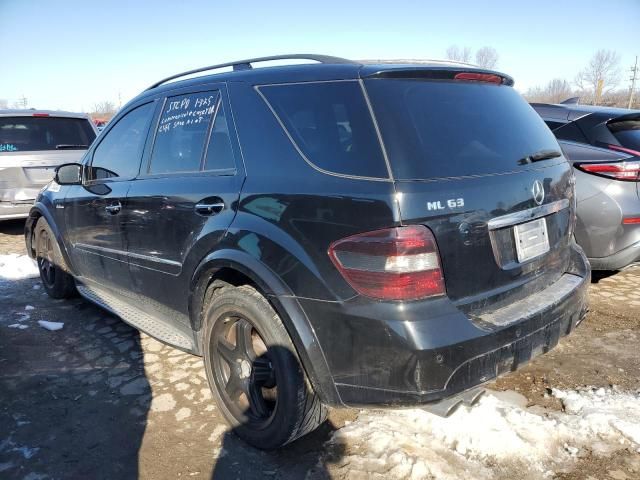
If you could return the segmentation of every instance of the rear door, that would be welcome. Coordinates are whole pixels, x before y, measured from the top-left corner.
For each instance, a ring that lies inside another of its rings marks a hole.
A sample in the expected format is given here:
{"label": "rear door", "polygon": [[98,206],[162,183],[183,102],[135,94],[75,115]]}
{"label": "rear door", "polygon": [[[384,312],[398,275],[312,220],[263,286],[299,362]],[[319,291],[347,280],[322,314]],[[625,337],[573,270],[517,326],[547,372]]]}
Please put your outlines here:
{"label": "rear door", "polygon": [[124,229],[134,290],[156,315],[173,320],[189,321],[186,316],[190,277],[198,262],[212,250],[225,233],[234,217],[244,174],[224,84],[216,84],[197,90],[176,90],[164,99],[161,114],[153,133],[154,141],[148,162],[138,178],[132,182],[127,197]]}
{"label": "rear door", "polygon": [[118,289],[128,289],[130,285],[125,243],[123,235],[123,217],[122,213],[131,179],[138,174],[148,134],[155,108],[155,102],[148,102],[134,107],[117,119],[106,134],[102,135],[97,145],[89,152],[85,162],[83,185],[69,187],[64,204],[67,241],[72,245],[70,252],[74,266],[80,275],[108,287]]}
{"label": "rear door", "polygon": [[426,224],[435,233],[442,261],[448,297],[469,309],[484,309],[523,297],[552,283],[565,272],[568,263],[573,197],[573,178],[570,166],[562,156],[557,141],[541,119],[513,88],[507,85],[481,82],[418,78],[396,78],[389,74],[386,78],[368,78],[365,83],[394,175],[403,224]]}

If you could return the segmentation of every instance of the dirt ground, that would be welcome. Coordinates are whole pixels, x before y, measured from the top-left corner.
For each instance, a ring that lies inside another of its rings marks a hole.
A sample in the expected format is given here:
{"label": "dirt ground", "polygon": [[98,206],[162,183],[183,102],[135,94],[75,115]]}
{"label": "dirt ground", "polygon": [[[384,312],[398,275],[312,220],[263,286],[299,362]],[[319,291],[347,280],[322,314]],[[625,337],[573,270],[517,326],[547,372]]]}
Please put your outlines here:
{"label": "dirt ground", "polygon": [[[334,410],[323,427],[280,452],[266,453],[249,448],[231,433],[212,401],[200,359],[165,346],[80,298],[64,301],[50,300],[39,286],[39,278],[0,283],[0,479],[90,478],[147,479],[203,478],[242,479],[275,478],[345,478],[349,476],[339,448],[325,446],[334,430],[355,419],[355,410]],[[591,311],[575,333],[561,341],[554,351],[533,361],[530,365],[497,381],[491,388],[517,391],[526,396],[530,404],[562,410],[562,403],[548,393],[550,388],[571,389],[586,386],[614,388],[631,392],[640,390],[640,357],[638,353],[640,333],[640,267],[613,274],[595,276],[591,289]],[[573,472],[555,476],[560,479],[640,479],[640,463],[636,452],[622,450],[607,458],[585,455]],[[0,223],[0,254],[24,253],[23,222]],[[64,321],[64,329],[54,332],[38,327],[35,320]],[[9,323],[19,320],[29,328],[6,328]]]}

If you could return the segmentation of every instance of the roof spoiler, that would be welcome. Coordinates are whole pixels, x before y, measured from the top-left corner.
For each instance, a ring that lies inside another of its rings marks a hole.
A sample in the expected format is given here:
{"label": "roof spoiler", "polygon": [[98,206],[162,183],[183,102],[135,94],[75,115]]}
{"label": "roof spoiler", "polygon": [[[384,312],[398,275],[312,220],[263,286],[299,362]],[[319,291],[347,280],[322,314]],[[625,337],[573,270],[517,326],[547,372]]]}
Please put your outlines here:
{"label": "roof spoiler", "polygon": [[578,96],[576,97],[572,97],[568,98],[560,103],[560,104],[565,105],[575,105],[579,104],[580,97]]}

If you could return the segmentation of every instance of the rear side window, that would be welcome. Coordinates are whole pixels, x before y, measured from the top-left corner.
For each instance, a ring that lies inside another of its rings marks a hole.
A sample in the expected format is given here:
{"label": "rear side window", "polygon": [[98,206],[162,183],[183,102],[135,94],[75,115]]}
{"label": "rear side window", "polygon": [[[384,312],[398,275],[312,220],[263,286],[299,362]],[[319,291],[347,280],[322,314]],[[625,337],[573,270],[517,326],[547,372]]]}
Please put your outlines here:
{"label": "rear side window", "polygon": [[149,171],[154,174],[177,172],[191,172],[200,170],[207,134],[214,111],[218,102],[219,93],[213,92],[201,92],[167,98],[158,126]]}
{"label": "rear side window", "polygon": [[560,150],[557,141],[539,116],[512,87],[474,82],[452,81],[438,81],[418,79],[370,79],[365,82],[381,131],[395,178],[402,179],[423,179],[485,174],[517,170],[523,168],[521,159],[541,150]]}
{"label": "rear side window", "polygon": [[95,180],[116,177],[129,179],[134,177],[138,174],[144,146],[154,109],[154,103],[147,103],[128,112],[109,130],[94,151],[92,163],[89,172],[89,180]]}
{"label": "rear side window", "polygon": [[231,169],[235,167],[231,142],[227,119],[222,103],[219,101],[206,154],[204,166],[205,170],[216,170]]}
{"label": "rear side window", "polygon": [[19,117],[0,117],[0,152],[11,152],[72,149],[86,149],[96,137],[94,130],[87,119],[58,117],[37,117],[21,116]]}
{"label": "rear side window", "polygon": [[565,124],[561,127],[557,129],[553,132],[558,139],[572,141],[582,143],[590,143],[578,125],[574,122],[570,122]]}
{"label": "rear side window", "polygon": [[264,86],[259,89],[304,157],[315,166],[328,172],[346,175],[365,177],[388,178],[388,173],[370,113],[359,83],[355,81],[336,81],[334,82],[316,82],[268,86]]}
{"label": "rear side window", "polygon": [[640,152],[640,115],[638,119],[613,122],[609,121],[608,126],[609,129],[620,143],[624,147]]}

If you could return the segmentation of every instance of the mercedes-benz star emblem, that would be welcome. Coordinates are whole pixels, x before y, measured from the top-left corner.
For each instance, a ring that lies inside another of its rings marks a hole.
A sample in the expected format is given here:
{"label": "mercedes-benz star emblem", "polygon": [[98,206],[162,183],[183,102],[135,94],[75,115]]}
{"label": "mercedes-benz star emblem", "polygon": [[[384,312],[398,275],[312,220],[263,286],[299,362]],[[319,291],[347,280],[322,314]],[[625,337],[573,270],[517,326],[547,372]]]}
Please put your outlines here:
{"label": "mercedes-benz star emblem", "polygon": [[539,180],[535,180],[533,184],[532,190],[533,198],[537,205],[541,205],[543,202],[545,197],[545,193],[543,184]]}

